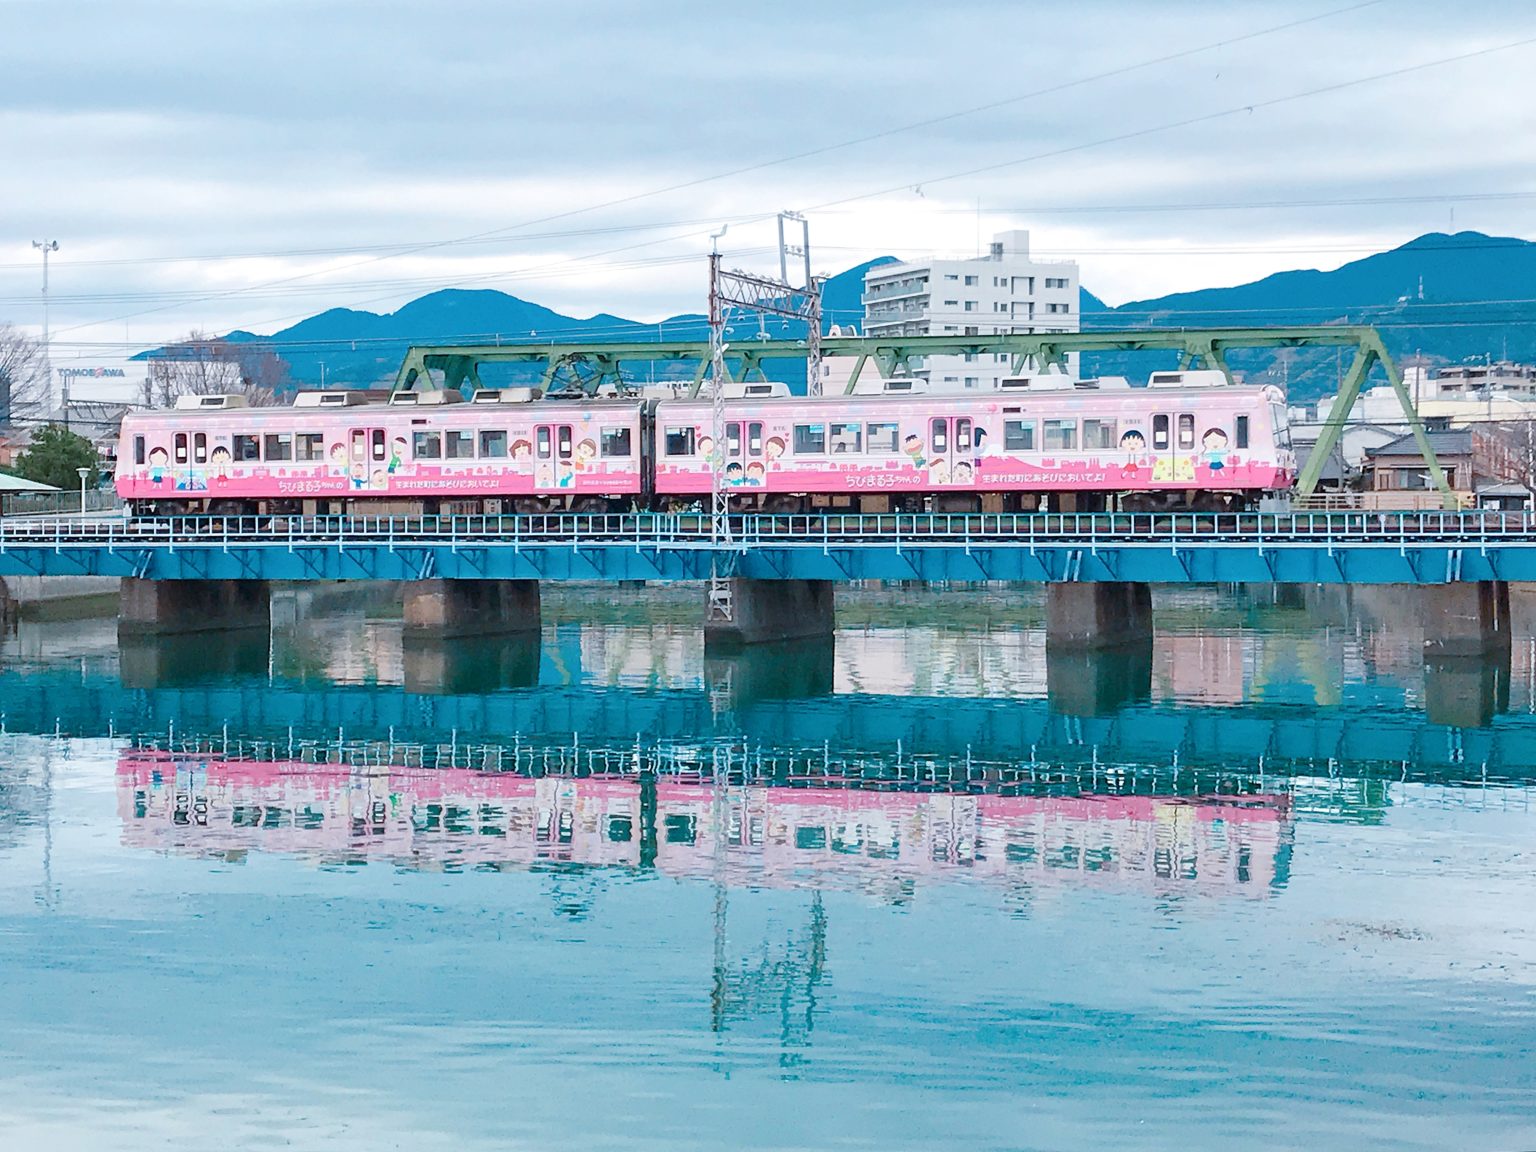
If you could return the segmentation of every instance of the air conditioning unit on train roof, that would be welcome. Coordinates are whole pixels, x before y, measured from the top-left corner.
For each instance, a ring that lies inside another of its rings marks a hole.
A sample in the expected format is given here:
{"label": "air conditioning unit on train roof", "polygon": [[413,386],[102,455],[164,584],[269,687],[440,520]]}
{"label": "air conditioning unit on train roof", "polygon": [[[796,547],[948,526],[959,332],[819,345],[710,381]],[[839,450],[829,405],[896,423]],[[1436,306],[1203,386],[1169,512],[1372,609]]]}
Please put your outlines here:
{"label": "air conditioning unit on train roof", "polygon": [[913,377],[895,377],[887,379],[872,378],[860,379],[854,386],[853,394],[861,396],[878,395],[912,395],[925,394],[930,390],[928,381]]}
{"label": "air conditioning unit on train roof", "polygon": [[1033,375],[1000,378],[997,386],[1000,391],[1060,391],[1073,389],[1082,386],[1083,382],[1074,377],[1059,372],[1047,372]]}
{"label": "air conditioning unit on train roof", "polygon": [[432,389],[420,391],[401,390],[392,392],[388,401],[391,406],[437,406],[462,402],[463,396],[456,390]]}
{"label": "air conditioning unit on train roof", "polygon": [[1130,386],[1127,378],[1118,376],[1107,376],[1101,377],[1080,379],[1075,381],[1075,387],[1080,390],[1109,390],[1128,389]]}
{"label": "air conditioning unit on train roof", "polygon": [[300,391],[294,397],[293,406],[298,408],[345,407],[365,404],[367,400],[366,394],[360,390],[346,389],[322,391]]}
{"label": "air conditioning unit on train roof", "polygon": [[210,395],[182,395],[175,398],[175,410],[198,410],[248,408],[248,400],[246,396],[238,394],[212,394]]}
{"label": "air conditioning unit on train roof", "polygon": [[496,389],[483,388],[475,390],[470,401],[474,404],[518,404],[535,402],[543,396],[542,390],[536,387],[513,387]]}
{"label": "air conditioning unit on train roof", "polygon": [[754,399],[789,398],[792,394],[787,383],[776,381],[729,381],[724,385],[725,396],[730,399]]}
{"label": "air conditioning unit on train roof", "polygon": [[1182,388],[1223,387],[1229,384],[1228,376],[1219,369],[1202,369],[1198,370],[1165,371],[1152,373],[1148,379],[1148,388]]}

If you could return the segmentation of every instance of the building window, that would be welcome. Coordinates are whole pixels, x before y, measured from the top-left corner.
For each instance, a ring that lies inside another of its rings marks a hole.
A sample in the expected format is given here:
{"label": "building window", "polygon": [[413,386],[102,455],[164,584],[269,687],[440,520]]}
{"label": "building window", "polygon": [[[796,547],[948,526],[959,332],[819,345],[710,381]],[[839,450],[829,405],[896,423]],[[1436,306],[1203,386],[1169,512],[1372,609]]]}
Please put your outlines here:
{"label": "building window", "polygon": [[977,301],[969,300],[964,302],[963,311],[970,312],[977,310]]}
{"label": "building window", "polygon": [[959,300],[947,299],[943,302],[945,307],[959,307]]}
{"label": "building window", "polygon": [[1044,278],[1044,287],[1048,289],[1063,289],[1068,287],[1070,281],[1066,278],[1048,278]]}
{"label": "building window", "polygon": [[1072,419],[1048,420],[1043,422],[1043,446],[1045,450],[1072,450],[1076,448],[1076,420]]}
{"label": "building window", "polygon": [[1034,451],[1034,422],[1025,420],[1009,420],[1004,422],[1004,448],[1008,451]]}
{"label": "building window", "polygon": [[968,388],[973,388],[977,386],[979,381],[978,377],[972,376],[968,376],[964,378],[964,386]]}
{"label": "building window", "polygon": [[947,281],[958,281],[958,274],[945,274],[943,278]]}
{"label": "building window", "polygon": [[696,455],[697,432],[693,426],[669,427],[665,429],[665,452],[666,456],[689,457]]}
{"label": "building window", "polygon": [[977,326],[965,326],[963,334],[967,336],[975,336],[979,334],[979,330]]}
{"label": "building window", "polygon": [[793,427],[793,450],[796,455],[824,454],[826,449],[826,426],[822,424],[798,424]]}
{"label": "building window", "polygon": [[1067,314],[1071,311],[1069,304],[1048,303],[1046,306],[1047,313],[1056,314]]}

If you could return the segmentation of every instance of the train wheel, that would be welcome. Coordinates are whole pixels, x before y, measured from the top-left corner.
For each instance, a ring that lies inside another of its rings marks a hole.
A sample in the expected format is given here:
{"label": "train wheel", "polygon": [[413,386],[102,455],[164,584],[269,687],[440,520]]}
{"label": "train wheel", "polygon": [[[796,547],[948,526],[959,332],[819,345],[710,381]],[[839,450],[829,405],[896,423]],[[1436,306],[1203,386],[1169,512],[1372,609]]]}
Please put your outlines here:
{"label": "train wheel", "polygon": [[803,498],[797,496],[781,494],[776,494],[767,497],[764,503],[764,511],[769,514],[796,514],[803,511]]}
{"label": "train wheel", "polygon": [[590,515],[602,514],[609,511],[609,503],[604,497],[586,496],[574,499],[571,504],[570,509],[573,514]]}

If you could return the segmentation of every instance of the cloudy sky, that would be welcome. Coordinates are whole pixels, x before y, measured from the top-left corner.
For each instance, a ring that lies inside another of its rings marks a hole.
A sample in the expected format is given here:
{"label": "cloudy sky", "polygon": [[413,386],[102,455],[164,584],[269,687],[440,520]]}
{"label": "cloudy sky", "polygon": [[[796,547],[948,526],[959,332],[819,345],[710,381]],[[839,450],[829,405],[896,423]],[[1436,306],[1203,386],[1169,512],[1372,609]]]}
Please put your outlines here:
{"label": "cloudy sky", "polygon": [[41,259],[31,240],[58,239],[51,267],[52,325],[58,355],[106,359],[198,329],[272,331],[329,306],[387,311],[439,286],[496,287],[574,314],[608,311],[647,320],[702,309],[708,232],[731,221],[723,246],[742,266],[762,261],[780,208],[808,214],[817,270],[835,272],[874,255],[971,254],[994,230],[1029,227],[1037,253],[1079,261],[1084,285],[1112,303],[1301,267],[1331,267],[1430,230],[1471,229],[1536,238],[1536,5],[1498,0],[1308,0],[1304,2],[945,0],[740,5],[522,0],[0,0],[0,132],[8,157],[5,235],[0,235],[0,320],[40,328]]}

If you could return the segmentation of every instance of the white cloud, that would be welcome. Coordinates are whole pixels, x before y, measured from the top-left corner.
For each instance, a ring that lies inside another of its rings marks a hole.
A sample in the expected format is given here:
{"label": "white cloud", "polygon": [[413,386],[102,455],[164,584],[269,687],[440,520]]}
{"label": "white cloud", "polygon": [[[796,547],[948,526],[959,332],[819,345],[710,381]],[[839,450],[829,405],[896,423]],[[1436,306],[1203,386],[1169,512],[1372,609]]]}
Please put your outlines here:
{"label": "white cloud", "polygon": [[[940,5],[898,0],[737,10],[708,4],[442,2],[430,11],[405,3],[59,3],[10,0],[0,64],[8,78],[0,135],[18,164],[7,177],[10,233],[0,248],[0,319],[40,323],[40,268],[28,240],[56,237],[53,321],[62,346],[168,340],[194,327],[269,330],[332,305],[386,310],[444,284],[498,287],[565,311],[654,318],[700,308],[709,220],[810,208],[818,267],[833,271],[874,255],[973,249],[980,231],[1030,227],[1038,250],[1080,258],[1085,285],[1112,301],[1251,278],[1287,267],[1331,266],[1435,228],[1532,234],[1536,199],[1461,202],[1391,203],[1170,211],[1128,210],[1154,204],[1273,204],[1527,190],[1536,92],[1528,47],[1265,108],[1265,101],[1533,35],[1536,22],[1490,0],[1444,5],[1394,0],[1042,96],[1014,97],[1339,8],[1343,3],[995,5],[977,0]],[[712,176],[999,100],[997,108],[716,181]],[[1256,111],[1099,145],[1095,142],[1251,104]],[[738,227],[729,242],[757,246],[768,238]],[[418,246],[507,228],[473,244]],[[995,170],[946,181],[944,175],[994,165]],[[610,207],[512,228],[602,203]],[[165,259],[235,254],[243,259]]]}

